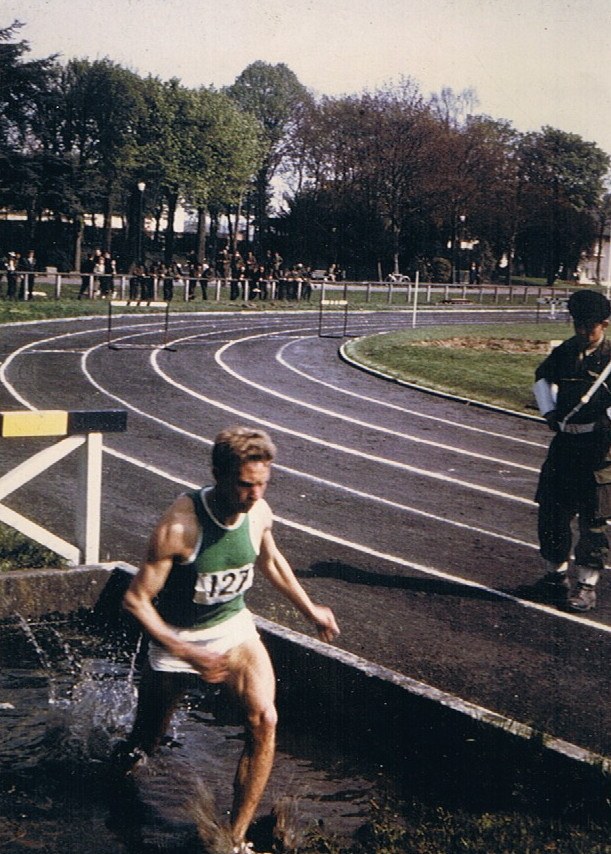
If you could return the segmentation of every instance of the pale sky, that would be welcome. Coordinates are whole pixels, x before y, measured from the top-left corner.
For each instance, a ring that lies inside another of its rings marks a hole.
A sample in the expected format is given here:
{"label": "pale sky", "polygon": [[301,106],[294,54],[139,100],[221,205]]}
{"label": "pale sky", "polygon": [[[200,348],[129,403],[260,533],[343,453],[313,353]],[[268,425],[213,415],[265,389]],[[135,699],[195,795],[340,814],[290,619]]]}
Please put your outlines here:
{"label": "pale sky", "polygon": [[411,76],[425,97],[447,85],[457,92],[472,86],[480,100],[477,112],[509,120],[519,131],[538,130],[545,124],[577,134],[611,154],[611,0],[228,0],[0,0],[1,28],[18,19],[25,23],[20,35],[31,43],[31,59],[58,53],[61,59],[107,57],[145,76],[150,73],[164,80],[177,76],[187,86],[230,85],[245,67],[256,60],[287,64],[315,95],[357,94]]}

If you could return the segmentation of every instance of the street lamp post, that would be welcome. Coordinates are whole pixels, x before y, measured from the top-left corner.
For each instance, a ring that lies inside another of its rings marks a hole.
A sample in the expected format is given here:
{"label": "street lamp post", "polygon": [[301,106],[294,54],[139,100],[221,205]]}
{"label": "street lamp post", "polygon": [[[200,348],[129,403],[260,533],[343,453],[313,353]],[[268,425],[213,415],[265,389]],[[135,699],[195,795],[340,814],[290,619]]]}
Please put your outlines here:
{"label": "street lamp post", "polygon": [[137,262],[140,267],[143,262],[143,229],[144,225],[143,218],[143,206],[144,192],[146,188],[146,183],[141,181],[137,185],[139,193],[139,204],[138,225],[137,248]]}
{"label": "street lamp post", "polygon": [[460,285],[461,279],[461,256],[463,248],[464,236],[464,225],[467,217],[463,214],[459,216],[458,240],[457,261],[457,273],[456,280]]}

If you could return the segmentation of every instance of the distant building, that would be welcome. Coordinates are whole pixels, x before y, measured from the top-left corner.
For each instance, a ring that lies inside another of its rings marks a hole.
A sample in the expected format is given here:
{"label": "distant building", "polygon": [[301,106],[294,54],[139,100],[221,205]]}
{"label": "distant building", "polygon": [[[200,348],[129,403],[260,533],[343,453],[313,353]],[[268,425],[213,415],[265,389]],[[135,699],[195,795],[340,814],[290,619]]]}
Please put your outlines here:
{"label": "distant building", "polygon": [[602,236],[602,240],[597,239],[589,253],[583,256],[578,271],[580,284],[589,285],[597,282],[611,289],[611,221],[606,223]]}

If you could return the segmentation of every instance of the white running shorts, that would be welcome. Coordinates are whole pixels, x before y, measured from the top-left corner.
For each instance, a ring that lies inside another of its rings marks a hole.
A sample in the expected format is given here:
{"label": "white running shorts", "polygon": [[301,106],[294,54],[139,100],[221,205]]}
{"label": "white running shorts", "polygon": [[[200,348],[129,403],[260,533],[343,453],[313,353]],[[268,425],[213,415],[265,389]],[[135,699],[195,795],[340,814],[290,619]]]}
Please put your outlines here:
{"label": "white running shorts", "polygon": [[[176,629],[176,633],[181,639],[204,646],[208,651],[223,654],[245,642],[259,637],[252,614],[248,609],[242,609],[237,614],[222,622],[209,628],[181,629]],[[151,668],[157,671],[198,673],[195,669],[182,659],[170,653],[162,646],[151,640],[149,646],[148,657]]]}

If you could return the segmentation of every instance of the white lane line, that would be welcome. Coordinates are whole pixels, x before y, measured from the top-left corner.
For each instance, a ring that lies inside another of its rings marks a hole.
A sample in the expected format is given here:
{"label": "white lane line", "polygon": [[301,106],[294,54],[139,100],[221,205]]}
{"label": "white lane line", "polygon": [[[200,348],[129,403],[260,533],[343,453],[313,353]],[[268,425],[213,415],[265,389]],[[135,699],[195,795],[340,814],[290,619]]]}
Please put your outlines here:
{"label": "white lane line", "polygon": [[484,429],[449,419],[443,418],[405,407],[375,398],[368,397],[312,376],[293,365],[284,358],[284,353],[286,349],[309,338],[315,340],[315,336],[302,336],[284,344],[276,355],[276,360],[285,368],[299,375],[313,383],[319,384],[341,394],[357,398],[362,401],[404,413],[408,415],[488,436],[516,443],[543,449],[547,449],[547,444],[527,440],[523,438]]}
{"label": "white lane line", "polygon": [[[80,329],[61,333],[32,341],[18,348],[9,354],[3,363],[0,363],[0,382],[13,397],[26,408],[33,410],[37,408],[22,396],[8,379],[8,370],[13,361],[22,356],[55,351],[47,349],[49,345],[55,342],[79,336],[106,333],[106,326],[102,325],[97,328]],[[115,341],[121,341],[137,337],[145,337],[161,324],[157,321],[149,324],[122,325],[120,331],[128,330],[138,330],[137,334],[132,333],[118,337]],[[104,342],[89,348],[68,351],[80,354],[85,360],[91,352],[107,346],[106,339]],[[219,330],[215,329],[206,333],[198,332],[189,338],[204,338],[217,334]],[[226,331],[231,334],[239,333],[251,327],[242,324]],[[8,326],[38,325],[40,321],[10,323]],[[64,320],[55,318],[41,323],[55,323]],[[65,320],[75,321],[83,318],[66,318]],[[55,352],[66,353],[66,349],[60,349]],[[81,370],[85,363],[81,358]],[[87,373],[88,379],[92,380],[91,376]],[[46,346],[43,350],[41,345]]]}
{"label": "white lane line", "polygon": [[[311,536],[405,568],[459,586],[479,591],[488,595],[511,602],[527,609],[543,612],[549,615],[611,634],[611,626],[567,612],[561,611],[554,607],[524,599],[514,595],[465,578],[448,573],[430,566],[417,563],[380,551],[350,540],[333,535],[274,514],[274,521]],[[134,458],[105,447],[106,452],[122,460],[189,489],[198,489],[202,484],[184,480]]]}
{"label": "white lane line", "polygon": [[[307,479],[333,489],[338,490],[406,512],[423,518],[469,531],[478,534],[529,548],[537,548],[534,544],[526,542],[484,529],[468,525],[464,523],[437,516],[407,505],[402,505],[374,495],[354,490],[349,487],[280,465],[276,465],[277,469],[284,471],[291,475]],[[132,404],[128,401],[110,392],[95,380],[87,368],[87,360],[89,355],[106,344],[99,344],[85,352],[81,360],[81,368],[90,383],[98,390],[120,403],[128,409],[144,418],[151,420],[169,430],[196,441],[211,445],[211,441],[176,426],[148,413]],[[37,408],[24,398],[11,386],[12,393],[27,409]],[[35,341],[20,349],[25,350],[36,345]],[[61,335],[48,340],[54,340],[65,336]],[[152,353],[151,359],[158,354]],[[104,451],[110,451],[105,446]],[[21,351],[15,351],[15,355]]]}
{"label": "white lane line", "polygon": [[[196,391],[174,380],[158,366],[158,352],[152,352],[150,359],[154,371],[165,380],[167,384],[202,402],[236,416],[256,422],[261,426],[299,438],[306,442],[378,464],[398,469],[429,479],[456,486],[530,507],[535,504],[532,500],[450,476],[446,474],[433,472],[421,468],[357,450],[287,428],[276,422],[254,416],[244,410],[229,406]],[[173,340],[172,346],[180,342]]]}
{"label": "white lane line", "polygon": [[[538,546],[533,542],[529,542],[512,537],[441,516],[407,505],[369,493],[301,471],[289,467],[275,462],[274,469],[295,477],[304,479],[333,490],[342,492],[365,501],[382,505],[397,511],[425,519],[429,521],[466,531],[473,534],[490,538],[533,550],[537,550]],[[104,451],[127,462],[138,465],[138,461],[104,445]],[[185,434],[190,438],[212,447],[213,441],[203,437],[190,434]],[[159,469],[141,462],[141,467],[155,474],[163,474]],[[166,427],[173,428],[165,422],[151,416],[146,416]]]}
{"label": "white lane line", "polygon": [[[105,326],[98,329],[83,329],[62,333],[28,343],[10,353],[0,367],[0,382],[13,397],[26,408],[33,410],[37,408],[22,396],[8,379],[8,368],[17,358],[26,355],[34,355],[52,352],[64,353],[68,352],[77,354],[86,355],[90,349],[67,350],[63,349],[57,350],[51,350],[46,348],[50,343],[73,337],[98,333],[105,333]],[[142,336],[150,334],[151,328],[138,333]],[[142,329],[142,324],[126,328]],[[106,342],[95,347],[106,346]],[[44,343],[45,349],[40,348]]]}
{"label": "white lane line", "polygon": [[[364,499],[388,506],[413,515],[485,536],[532,549],[537,548],[534,544],[494,532],[442,517],[371,494],[355,490],[347,486],[275,463],[275,468],[294,476],[301,477],[332,489],[342,491]],[[87,367],[88,353],[82,358],[82,371],[93,386],[135,413],[187,438],[211,446],[212,442],[199,435],[188,431],[136,407],[124,399],[110,392],[94,379]],[[155,351],[148,357],[154,369],[163,377],[165,376],[157,364],[159,352]],[[215,401],[210,401],[211,405],[254,420],[247,414],[227,407]],[[189,389],[178,385],[179,389],[204,401],[209,400]],[[271,425],[274,429],[294,435],[294,433],[278,426]],[[535,506],[535,502],[524,499],[523,502],[529,506]],[[91,353],[105,345],[101,344],[91,348]],[[166,381],[173,385],[177,385],[169,377]],[[181,339],[176,339],[172,344],[179,344]],[[269,422],[258,422],[270,426]]]}
{"label": "white lane line", "polygon": [[330,410],[271,389],[261,384],[246,378],[233,369],[223,360],[223,356],[229,349],[238,344],[262,338],[262,335],[251,335],[225,344],[216,352],[215,357],[217,364],[238,381],[263,393],[299,407],[304,408],[322,415],[372,431],[392,436],[415,444],[422,445],[449,452],[458,456],[468,457],[503,467],[516,469],[537,474],[540,467],[534,467],[470,451],[433,440],[425,439],[368,422]]}
{"label": "white lane line", "polygon": [[[29,342],[10,353],[4,362],[0,364],[0,382],[14,398],[26,408],[33,409],[38,408],[30,403],[22,396],[8,379],[8,368],[18,357],[53,352],[63,353],[67,352],[80,354],[86,358],[90,352],[107,346],[107,340],[91,348],[69,350],[63,349],[55,350],[47,349],[48,345],[54,342],[78,336],[96,334],[106,334],[106,325],[96,328],[82,329],[66,332]],[[132,333],[118,337],[115,341],[122,341],[136,337],[144,337],[156,329],[161,324],[157,321],[149,324],[121,325],[120,331],[129,330],[138,330],[137,334]],[[233,329],[229,328],[227,332],[232,334],[239,333],[251,327],[240,324]],[[193,338],[204,338],[217,334],[218,330],[214,329],[206,333],[197,333]],[[22,326],[30,323],[29,321],[6,325]],[[54,323],[63,319],[52,319],[41,323]],[[64,320],[77,320],[82,318],[67,318]],[[32,324],[38,324],[38,321],[33,321]],[[45,344],[45,350],[40,346]],[[180,323],[187,323],[185,319]]]}
{"label": "white lane line", "polygon": [[23,353],[24,356],[33,356],[55,354],[76,354],[80,355],[87,351],[82,348],[76,348],[66,347],[64,348],[39,348],[33,349],[26,353]]}

